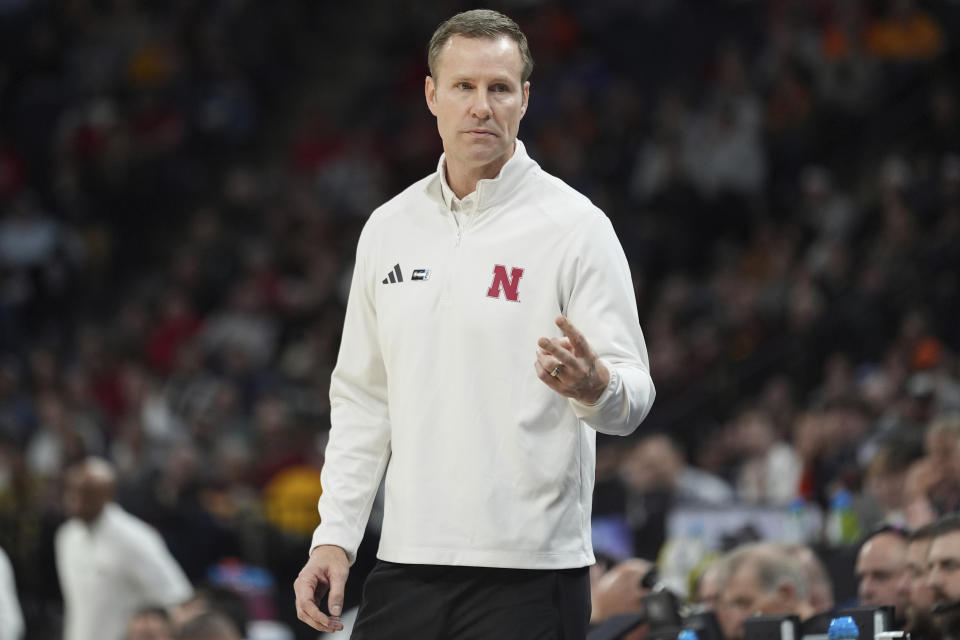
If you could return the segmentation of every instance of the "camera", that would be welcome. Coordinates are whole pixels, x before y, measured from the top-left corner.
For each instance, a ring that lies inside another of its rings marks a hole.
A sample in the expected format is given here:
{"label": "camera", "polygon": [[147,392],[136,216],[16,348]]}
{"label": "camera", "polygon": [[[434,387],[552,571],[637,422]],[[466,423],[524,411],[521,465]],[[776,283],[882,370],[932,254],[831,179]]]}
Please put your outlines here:
{"label": "camera", "polygon": [[678,634],[683,630],[688,629],[696,632],[699,640],[724,640],[714,613],[684,606],[675,594],[657,583],[656,576],[652,572],[647,574],[641,582],[645,588],[652,588],[645,584],[649,580],[654,591],[641,598],[642,610],[635,613],[623,614],[609,618],[589,633],[586,640],[617,640],[637,627],[646,624],[649,629],[646,635],[646,640],[676,640]]}

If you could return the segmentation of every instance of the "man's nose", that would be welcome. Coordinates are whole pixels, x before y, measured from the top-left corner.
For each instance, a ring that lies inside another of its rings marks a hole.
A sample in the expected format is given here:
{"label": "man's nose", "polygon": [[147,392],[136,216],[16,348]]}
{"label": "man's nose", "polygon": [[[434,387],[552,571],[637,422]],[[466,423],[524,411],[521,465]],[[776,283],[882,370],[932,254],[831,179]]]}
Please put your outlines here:
{"label": "man's nose", "polygon": [[898,581],[896,585],[896,591],[899,596],[904,596],[909,597],[911,590],[911,586],[914,579],[909,576],[904,574]]}
{"label": "man's nose", "polygon": [[491,113],[489,99],[486,90],[480,89],[475,92],[471,107],[471,115],[479,119],[485,119],[489,118]]}

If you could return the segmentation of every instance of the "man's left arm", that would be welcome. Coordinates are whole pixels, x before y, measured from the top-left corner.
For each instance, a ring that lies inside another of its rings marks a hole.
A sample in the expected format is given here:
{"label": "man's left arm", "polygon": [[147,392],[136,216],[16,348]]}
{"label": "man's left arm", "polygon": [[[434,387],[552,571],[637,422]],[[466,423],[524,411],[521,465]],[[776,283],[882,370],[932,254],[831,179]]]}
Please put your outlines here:
{"label": "man's left arm", "polygon": [[149,530],[136,532],[136,539],[130,547],[131,555],[129,559],[131,569],[135,571],[136,579],[146,600],[153,605],[167,607],[181,604],[193,595],[193,587],[177,561],[173,556],[159,532]]}
{"label": "man's left arm", "polygon": [[632,432],[648,414],[656,394],[651,377],[646,346],[640,326],[630,270],[622,248],[606,216],[597,216],[575,232],[567,252],[568,257],[561,273],[567,293],[563,314],[556,322],[564,336],[540,339],[535,367],[541,380],[557,392],[569,398],[574,412],[588,424],[600,432],[617,435],[626,435]]}

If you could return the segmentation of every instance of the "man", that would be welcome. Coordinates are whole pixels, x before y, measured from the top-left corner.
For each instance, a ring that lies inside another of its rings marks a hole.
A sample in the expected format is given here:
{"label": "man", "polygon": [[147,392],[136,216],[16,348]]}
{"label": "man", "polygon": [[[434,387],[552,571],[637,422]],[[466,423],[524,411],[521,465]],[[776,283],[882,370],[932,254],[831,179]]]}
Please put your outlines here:
{"label": "man", "polygon": [[[513,20],[493,11],[479,10],[456,15],[436,29],[429,47],[425,96],[445,149],[436,173],[417,183],[374,212],[361,234],[338,362],[331,383],[331,430],[323,472],[320,517],[309,559],[294,585],[299,619],[322,631],[339,630],[343,587],[381,477],[385,476],[385,509],[377,564],[367,580],[353,638],[442,637],[584,637],[589,617],[590,514],[595,458],[595,432],[630,434],[650,410],[654,394],[628,266],[608,219],[584,197],[544,171],[528,156],[516,133],[529,104],[532,61],[525,37]],[[329,614],[316,604],[326,593]]]}
{"label": "man", "polygon": [[933,539],[939,530],[936,522],[921,527],[910,534],[906,555],[906,567],[899,585],[900,598],[907,600],[905,630],[911,633],[911,638],[917,640],[929,640],[938,636],[931,612],[934,602],[933,592],[927,583],[927,556]]}
{"label": "man", "polygon": [[960,586],[960,516],[952,515],[940,519],[935,524],[937,530],[932,540],[927,556],[927,585],[931,590],[934,606],[932,610],[935,624],[943,638],[960,638]]}
{"label": "man", "polygon": [[696,582],[694,600],[699,610],[706,611],[715,611],[719,602],[722,574],[723,562],[716,560],[707,565],[700,575]]}
{"label": "man", "polygon": [[191,585],[159,534],[147,524],[128,513],[112,501],[115,488],[115,475],[110,463],[98,458],[89,458],[67,470],[65,476],[64,508],[69,518],[57,531],[55,539],[55,559],[65,606],[64,635],[65,640],[122,640],[127,622],[135,612],[149,606],[171,607],[187,599],[191,594]]}
{"label": "man", "polygon": [[785,543],[781,545],[782,551],[794,559],[803,571],[807,582],[808,600],[815,614],[826,614],[833,611],[835,604],[833,585],[829,573],[823,563],[811,547],[803,544],[791,543]]}
{"label": "man", "polygon": [[720,561],[720,594],[716,607],[717,617],[726,640],[741,640],[744,636],[744,623],[750,617],[756,615],[797,615],[801,621],[809,619],[816,613],[808,600],[808,591],[804,572],[795,559],[784,554],[779,545],[767,543],[753,543],[737,547]]}
{"label": "man", "polygon": [[878,606],[887,605],[895,607],[895,627],[901,628],[908,601],[898,589],[906,569],[907,553],[907,535],[903,530],[891,527],[882,527],[868,536],[862,544],[858,552],[855,567],[855,576],[858,583],[858,595],[861,606]]}

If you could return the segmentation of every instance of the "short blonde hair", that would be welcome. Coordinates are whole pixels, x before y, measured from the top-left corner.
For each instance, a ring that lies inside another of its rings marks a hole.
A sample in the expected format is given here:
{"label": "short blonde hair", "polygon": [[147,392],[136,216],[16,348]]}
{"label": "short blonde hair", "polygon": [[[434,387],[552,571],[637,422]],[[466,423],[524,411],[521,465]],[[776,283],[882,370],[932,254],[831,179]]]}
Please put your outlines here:
{"label": "short blonde hair", "polygon": [[428,64],[431,76],[437,77],[437,62],[442,48],[451,37],[458,35],[469,38],[479,38],[498,39],[506,36],[517,44],[522,62],[522,82],[526,82],[532,73],[534,63],[527,39],[517,23],[505,15],[496,11],[484,9],[477,9],[456,14],[441,24],[436,30],[431,38],[428,48]]}

